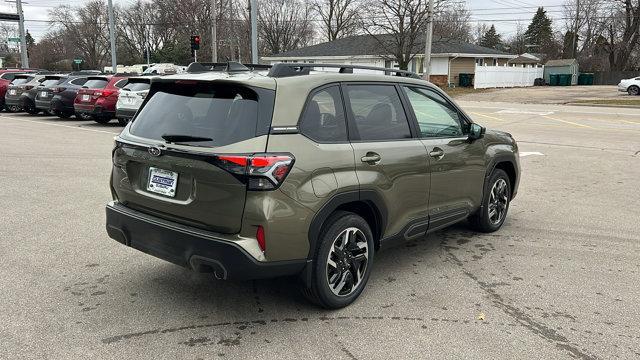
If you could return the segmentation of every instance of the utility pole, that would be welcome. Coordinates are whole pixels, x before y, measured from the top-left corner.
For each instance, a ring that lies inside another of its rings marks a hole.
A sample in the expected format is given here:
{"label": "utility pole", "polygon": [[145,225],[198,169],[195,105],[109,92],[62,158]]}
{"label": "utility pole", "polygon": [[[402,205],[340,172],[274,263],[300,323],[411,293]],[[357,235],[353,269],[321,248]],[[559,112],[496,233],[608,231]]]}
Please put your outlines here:
{"label": "utility pole", "polygon": [[20,45],[21,61],[21,68],[29,68],[29,62],[27,49],[25,29],[24,22],[24,15],[22,9],[22,0],[16,0],[17,12],[18,12],[19,20]]}
{"label": "utility pole", "polygon": [[423,63],[424,72],[423,76],[425,80],[430,81],[431,67],[430,61],[431,59],[431,54],[433,31],[433,0],[429,0],[428,7],[428,14],[426,34],[425,55]]}
{"label": "utility pole", "polygon": [[257,0],[250,0],[250,8],[251,30],[251,48],[252,64],[258,64],[259,60],[258,56],[257,37]]}
{"label": "utility pole", "polygon": [[576,15],[575,20],[573,37],[572,50],[574,60],[577,56],[577,52],[578,32],[579,15],[580,7],[580,0],[576,0]]}
{"label": "utility pole", "polygon": [[212,56],[212,62],[215,63],[217,62],[217,6],[216,1],[218,0],[211,0],[211,7],[212,21],[211,30],[212,40],[211,44]]}
{"label": "utility pole", "polygon": [[108,0],[108,9],[109,23],[110,41],[111,51],[112,67],[112,71],[114,74],[117,73],[117,58],[116,54],[115,31],[113,5],[112,0]]}

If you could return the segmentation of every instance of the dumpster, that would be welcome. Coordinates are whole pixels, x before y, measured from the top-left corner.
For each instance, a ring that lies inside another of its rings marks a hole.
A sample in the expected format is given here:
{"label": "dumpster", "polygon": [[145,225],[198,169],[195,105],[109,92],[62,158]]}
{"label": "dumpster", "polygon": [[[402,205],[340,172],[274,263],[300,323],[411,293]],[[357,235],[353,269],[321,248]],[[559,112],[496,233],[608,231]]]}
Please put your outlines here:
{"label": "dumpster", "polygon": [[580,73],[578,77],[578,85],[593,85],[594,81],[594,74],[592,73]]}
{"label": "dumpster", "polygon": [[474,74],[466,73],[460,73],[459,76],[459,86],[464,87],[472,87],[473,85]]}
{"label": "dumpster", "polygon": [[558,86],[559,84],[559,75],[557,74],[550,74],[549,77],[549,85],[552,86]]}
{"label": "dumpster", "polygon": [[572,75],[570,74],[559,74],[559,84],[557,85],[564,86],[568,86],[572,85]]}

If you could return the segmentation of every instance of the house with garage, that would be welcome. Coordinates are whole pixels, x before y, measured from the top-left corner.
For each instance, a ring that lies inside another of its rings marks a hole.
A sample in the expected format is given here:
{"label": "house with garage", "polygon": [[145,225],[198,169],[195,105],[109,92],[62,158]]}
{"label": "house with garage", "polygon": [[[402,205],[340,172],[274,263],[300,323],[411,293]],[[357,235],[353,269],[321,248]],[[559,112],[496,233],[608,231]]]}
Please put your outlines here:
{"label": "house with garage", "polygon": [[[393,37],[389,35],[358,35],[318,44],[261,58],[264,63],[272,64],[281,62],[329,64],[344,64],[397,68],[398,66],[392,55],[385,50],[392,46],[381,46],[382,43],[388,44],[393,42]],[[430,81],[438,85],[443,86],[450,84],[458,86],[460,79],[460,74],[475,74],[476,65],[499,66],[505,66],[509,60],[516,58],[517,56],[493,49],[455,40],[445,39],[439,39],[434,41],[432,45]],[[412,51],[415,56],[409,65],[408,70],[421,74],[424,68],[424,39],[418,39]]]}

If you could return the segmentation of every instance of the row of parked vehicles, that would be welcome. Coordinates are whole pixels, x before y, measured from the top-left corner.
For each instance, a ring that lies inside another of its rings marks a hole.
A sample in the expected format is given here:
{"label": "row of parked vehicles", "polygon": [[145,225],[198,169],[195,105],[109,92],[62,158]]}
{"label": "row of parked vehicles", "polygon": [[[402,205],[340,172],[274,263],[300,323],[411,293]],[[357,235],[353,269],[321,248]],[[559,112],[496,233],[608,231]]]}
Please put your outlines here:
{"label": "row of parked vehicles", "polygon": [[69,118],[75,115],[78,119],[91,120],[105,124],[116,118],[120,124],[125,125],[133,116],[142,103],[148,92],[150,85],[151,77],[141,77],[130,74],[103,74],[98,71],[83,71],[67,73],[55,73],[31,69],[0,69],[0,107],[9,112],[18,112],[22,111],[33,115],[44,113],[62,118]]}

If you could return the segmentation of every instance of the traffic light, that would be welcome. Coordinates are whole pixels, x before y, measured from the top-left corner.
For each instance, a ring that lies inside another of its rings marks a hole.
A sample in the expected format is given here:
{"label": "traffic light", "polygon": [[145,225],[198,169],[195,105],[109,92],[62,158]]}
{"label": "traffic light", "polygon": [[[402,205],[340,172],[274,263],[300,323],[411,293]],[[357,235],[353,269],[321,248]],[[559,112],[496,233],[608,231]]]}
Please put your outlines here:
{"label": "traffic light", "polygon": [[200,48],[200,43],[201,39],[199,35],[192,35],[191,38],[191,49],[194,50],[199,50]]}

